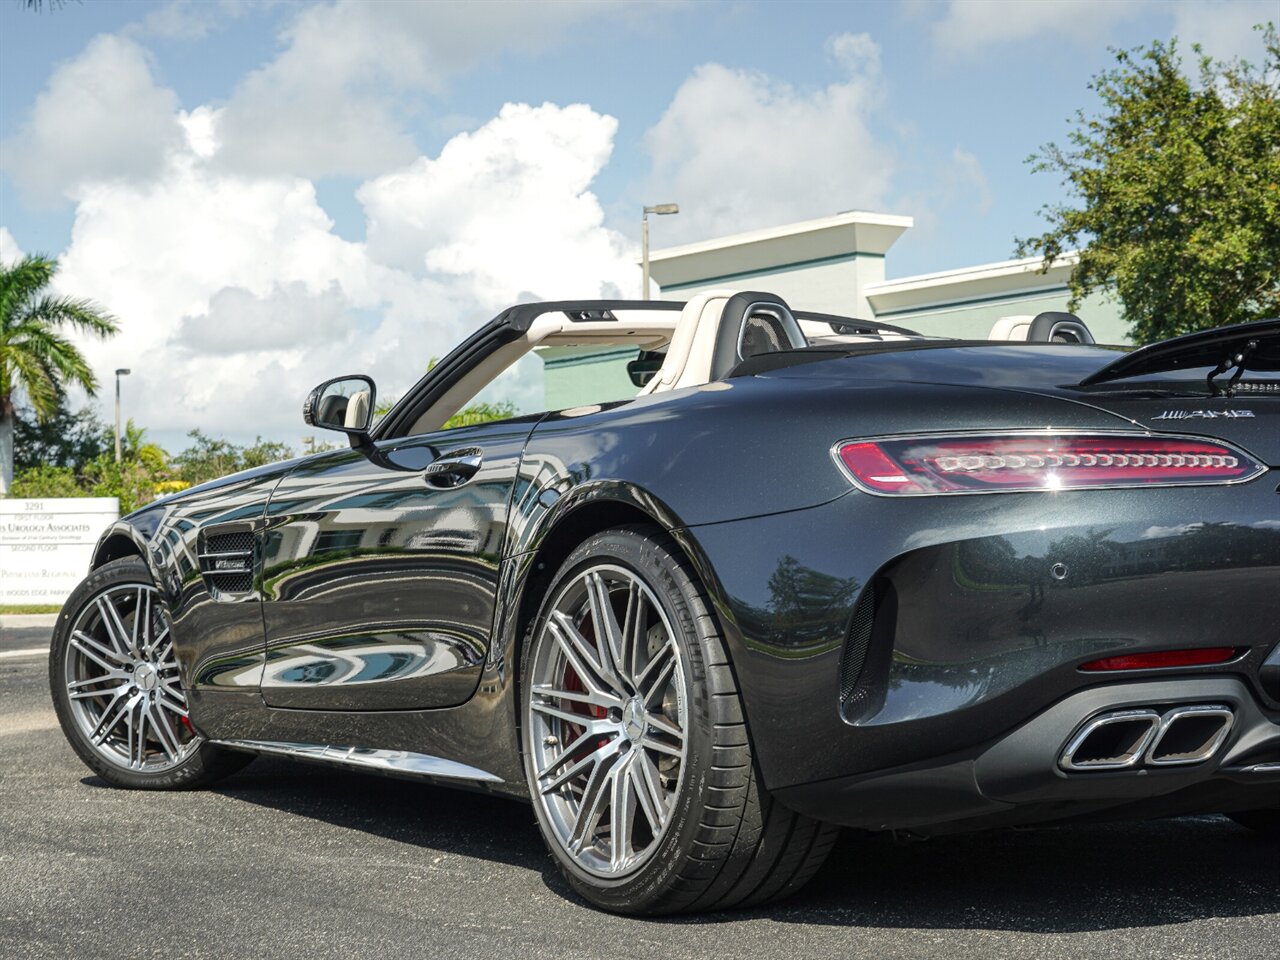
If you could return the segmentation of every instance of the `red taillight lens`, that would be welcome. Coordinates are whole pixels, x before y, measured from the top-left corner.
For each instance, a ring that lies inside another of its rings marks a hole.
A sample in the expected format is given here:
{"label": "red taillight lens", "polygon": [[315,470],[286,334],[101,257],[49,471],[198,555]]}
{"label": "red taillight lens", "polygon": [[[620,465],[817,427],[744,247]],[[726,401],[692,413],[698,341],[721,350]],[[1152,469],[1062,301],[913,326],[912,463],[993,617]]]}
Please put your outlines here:
{"label": "red taillight lens", "polygon": [[1096,487],[1226,483],[1249,479],[1266,468],[1234,448],[1206,440],[1139,435],[1095,436],[1036,434],[993,436],[961,436],[844,442],[837,448],[838,456],[856,483],[870,492],[891,495],[911,495],[1004,491],[1039,491]]}
{"label": "red taillight lens", "polygon": [[1233,647],[1204,648],[1123,655],[1095,660],[1081,665],[1078,669],[1089,672],[1148,669],[1217,664],[1227,662],[1237,657],[1240,651]]}

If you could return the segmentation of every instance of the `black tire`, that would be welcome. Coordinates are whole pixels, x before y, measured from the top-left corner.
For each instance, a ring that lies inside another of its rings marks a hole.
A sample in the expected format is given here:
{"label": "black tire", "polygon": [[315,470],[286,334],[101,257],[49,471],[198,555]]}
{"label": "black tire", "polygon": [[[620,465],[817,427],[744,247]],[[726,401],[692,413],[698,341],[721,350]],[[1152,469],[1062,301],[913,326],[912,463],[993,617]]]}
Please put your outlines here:
{"label": "black tire", "polygon": [[1272,808],[1237,812],[1228,814],[1229,818],[1241,826],[1249,829],[1269,838],[1280,838],[1280,809]]}
{"label": "black tire", "polygon": [[[672,539],[658,528],[631,526],[604,531],[581,544],[561,565],[525,638],[521,667],[521,737],[527,778],[543,837],[567,881],[578,894],[600,908],[617,913],[653,915],[755,906],[781,899],[802,887],[823,863],[838,835],[838,828],[796,814],[771,798],[761,785],[734,676],[710,601],[692,568]],[[558,839],[538,796],[530,742],[531,665],[540,644],[552,642],[545,627],[555,597],[576,578],[599,563],[620,566],[639,575],[662,604],[687,667],[687,753],[683,778],[671,803],[668,825],[649,858],[632,872],[615,878],[596,876],[578,864]]]}
{"label": "black tire", "polygon": [[132,557],[109,562],[92,572],[72,593],[59,614],[52,637],[49,668],[50,687],[55,711],[65,736],[79,757],[94,773],[113,786],[125,788],[159,790],[185,789],[203,786],[236,772],[252,760],[251,754],[221,748],[204,741],[193,746],[181,761],[163,770],[129,769],[104,757],[73,716],[71,698],[66,684],[68,655],[73,631],[81,613],[109,590],[132,587],[150,588],[155,586],[142,558]]}

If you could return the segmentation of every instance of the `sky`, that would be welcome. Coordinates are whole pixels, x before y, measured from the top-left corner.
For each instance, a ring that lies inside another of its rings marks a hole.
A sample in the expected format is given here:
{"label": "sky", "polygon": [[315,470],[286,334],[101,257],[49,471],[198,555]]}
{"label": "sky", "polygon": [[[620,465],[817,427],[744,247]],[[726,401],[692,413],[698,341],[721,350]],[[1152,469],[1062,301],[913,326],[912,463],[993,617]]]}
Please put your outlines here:
{"label": "sky", "polygon": [[642,205],[677,201],[681,212],[652,222],[655,249],[854,209],[909,215],[916,223],[887,254],[889,278],[1007,259],[1019,238],[1039,232],[1041,206],[1064,200],[1062,184],[1025,162],[1043,143],[1065,140],[1074,112],[1096,110],[1089,78],[1114,61],[1111,51],[1176,36],[1219,57],[1261,57],[1253,23],[1280,19],[1277,0],[904,0],[900,2],[489,2],[174,0],[83,0],[32,12],[14,0],[0,4],[0,262],[36,251],[60,258],[59,292],[94,298],[121,320],[120,336],[82,345],[104,385],[96,402],[106,416],[113,369],[126,366],[125,412],[174,451],[193,427],[243,443],[261,436],[298,444],[302,398],[320,380],[343,373],[370,372],[384,396],[400,394],[461,337],[514,301],[639,294],[638,218]]}

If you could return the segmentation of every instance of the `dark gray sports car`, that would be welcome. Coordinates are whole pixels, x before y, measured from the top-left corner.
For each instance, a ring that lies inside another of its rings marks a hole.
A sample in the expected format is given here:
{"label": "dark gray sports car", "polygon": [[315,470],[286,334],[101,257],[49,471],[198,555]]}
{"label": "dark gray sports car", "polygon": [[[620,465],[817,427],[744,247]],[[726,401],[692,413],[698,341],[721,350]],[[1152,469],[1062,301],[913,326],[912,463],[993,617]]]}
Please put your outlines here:
{"label": "dark gray sports car", "polygon": [[[230,476],[156,502],[113,525],[99,543],[91,572],[60,613],[50,663],[53,698],[68,740],[97,775],[121,787],[192,788],[234,771],[259,752],[323,761],[528,798],[553,856],[580,895],[608,910],[651,914],[763,903],[799,888],[824,860],[839,826],[926,834],[1088,818],[1222,812],[1262,832],[1280,828],[1280,320],[1202,332],[1129,352],[1094,345],[1085,324],[1067,314],[1041,314],[1017,341],[934,340],[873,322],[795,311],[772,294],[722,292],[671,302],[564,302],[517,305],[474,333],[373,425],[374,383],[357,375],[322,383],[305,402],[307,422],[347,433],[348,448]],[[532,349],[630,348],[631,398],[446,429],[448,420]]]}

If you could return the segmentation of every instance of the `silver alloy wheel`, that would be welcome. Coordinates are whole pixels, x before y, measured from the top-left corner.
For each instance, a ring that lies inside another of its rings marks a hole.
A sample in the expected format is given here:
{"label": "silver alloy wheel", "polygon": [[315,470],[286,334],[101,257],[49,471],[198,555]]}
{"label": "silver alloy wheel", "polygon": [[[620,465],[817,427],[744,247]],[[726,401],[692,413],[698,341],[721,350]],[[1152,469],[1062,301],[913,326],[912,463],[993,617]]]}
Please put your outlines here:
{"label": "silver alloy wheel", "polygon": [[667,615],[649,587],[637,574],[618,565],[596,563],[569,582],[554,601],[535,650],[524,729],[535,780],[534,796],[561,847],[585,870],[600,877],[616,878],[633,872],[653,855],[666,829],[682,780],[687,752],[685,667]]}
{"label": "silver alloy wheel", "polygon": [[180,683],[167,614],[155,588],[148,584],[126,584],[105,589],[82,607],[70,632],[64,663],[64,681],[72,715],[86,741],[101,759],[129,771],[151,773],[168,771],[188,758],[201,742],[187,721],[187,704]]}

